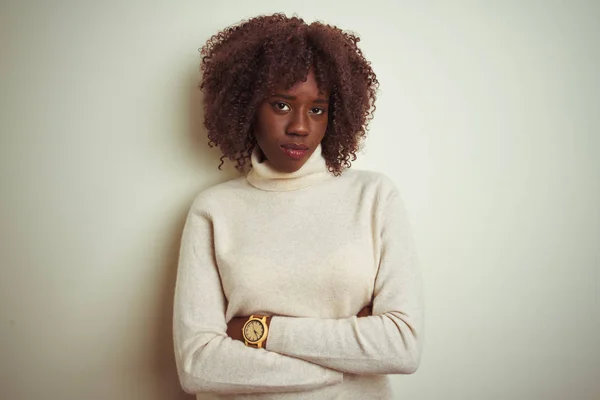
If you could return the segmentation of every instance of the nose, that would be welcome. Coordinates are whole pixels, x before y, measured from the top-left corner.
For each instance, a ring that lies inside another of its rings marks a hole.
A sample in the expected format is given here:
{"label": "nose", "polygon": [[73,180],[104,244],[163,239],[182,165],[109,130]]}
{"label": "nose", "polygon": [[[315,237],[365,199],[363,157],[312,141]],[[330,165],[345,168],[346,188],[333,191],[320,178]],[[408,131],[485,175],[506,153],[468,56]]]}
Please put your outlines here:
{"label": "nose", "polygon": [[286,132],[288,135],[305,136],[309,135],[309,118],[307,114],[304,110],[298,110],[290,114],[290,120]]}

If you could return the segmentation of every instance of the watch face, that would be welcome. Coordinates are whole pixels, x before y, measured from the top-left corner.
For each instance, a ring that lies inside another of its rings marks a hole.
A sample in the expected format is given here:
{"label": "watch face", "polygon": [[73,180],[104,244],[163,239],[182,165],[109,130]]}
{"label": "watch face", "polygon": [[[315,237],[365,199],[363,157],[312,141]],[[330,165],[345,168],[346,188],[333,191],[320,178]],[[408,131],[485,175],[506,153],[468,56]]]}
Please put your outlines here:
{"label": "watch face", "polygon": [[251,342],[255,342],[262,338],[264,332],[264,328],[262,323],[257,320],[250,320],[244,328],[244,335],[247,340]]}

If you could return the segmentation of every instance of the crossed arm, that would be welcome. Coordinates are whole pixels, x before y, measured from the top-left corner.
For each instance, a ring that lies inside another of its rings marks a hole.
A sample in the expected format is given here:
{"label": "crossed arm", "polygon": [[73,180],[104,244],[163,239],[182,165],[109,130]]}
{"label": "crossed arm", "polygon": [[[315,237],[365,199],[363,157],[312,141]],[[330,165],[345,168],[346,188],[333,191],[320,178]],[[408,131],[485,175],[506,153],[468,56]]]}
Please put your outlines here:
{"label": "crossed arm", "polygon": [[[244,341],[242,330],[245,323],[248,320],[249,316],[247,317],[235,317],[230,320],[227,325],[227,335],[235,340]],[[363,308],[357,315],[358,318],[365,317],[372,315],[372,308],[370,305]],[[268,316],[266,319],[267,328],[270,326],[270,322],[272,317]],[[263,342],[266,348],[268,341],[268,335],[264,342]]]}
{"label": "crossed arm", "polygon": [[210,214],[202,204],[195,204],[188,218],[182,240],[175,298],[174,323],[175,353],[180,380],[184,389],[190,393],[209,391],[216,393],[258,393],[304,391],[338,383],[343,380],[343,373],[362,374],[385,374],[412,373],[417,369],[421,355],[422,313],[421,284],[412,240],[400,198],[393,195],[385,212],[386,222],[381,233],[382,253],[374,288],[372,311],[362,311],[356,316],[338,319],[302,318],[274,316],[269,320],[269,333],[265,349],[248,348],[240,341],[242,325],[248,318],[235,318],[228,323],[225,319],[226,301],[221,288],[219,273],[214,261]]}

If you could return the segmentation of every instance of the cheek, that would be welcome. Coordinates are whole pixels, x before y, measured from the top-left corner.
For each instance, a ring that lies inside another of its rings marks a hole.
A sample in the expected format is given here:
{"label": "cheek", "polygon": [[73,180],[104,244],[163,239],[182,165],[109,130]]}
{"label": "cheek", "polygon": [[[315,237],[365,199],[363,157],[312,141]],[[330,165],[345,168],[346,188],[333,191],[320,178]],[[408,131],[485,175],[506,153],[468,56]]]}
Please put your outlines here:
{"label": "cheek", "polygon": [[324,136],[327,130],[328,124],[327,120],[324,122],[319,122],[317,126],[315,128],[315,132],[317,132],[320,134],[318,135]]}
{"label": "cheek", "polygon": [[277,135],[281,128],[282,123],[281,118],[276,118],[272,112],[268,110],[261,109],[257,116],[255,127],[255,136],[259,137],[271,137]]}
{"label": "cheek", "polygon": [[254,131],[254,136],[258,139],[264,136],[265,136],[265,131],[268,127],[269,125],[266,120],[265,115],[265,113],[260,111],[257,113],[253,129]]}

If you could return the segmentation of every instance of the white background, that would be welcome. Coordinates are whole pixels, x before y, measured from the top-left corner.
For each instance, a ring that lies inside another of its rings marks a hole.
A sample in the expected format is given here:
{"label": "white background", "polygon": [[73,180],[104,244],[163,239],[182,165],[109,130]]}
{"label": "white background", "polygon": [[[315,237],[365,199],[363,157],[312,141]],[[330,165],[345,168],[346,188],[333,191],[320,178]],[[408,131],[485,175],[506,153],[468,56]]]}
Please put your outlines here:
{"label": "white background", "polygon": [[600,399],[600,316],[599,312],[600,222],[600,2],[592,1],[315,1],[293,2],[227,0],[213,1],[11,1],[0,3],[0,398],[8,400],[70,399],[185,399],[176,377],[171,344],[171,309],[178,248],[184,218],[194,196],[202,189],[235,176],[232,167],[218,173],[218,150],[207,148],[200,110],[198,51],[211,34],[243,18],[279,11],[298,14],[309,22],[318,19],[361,34],[364,54],[370,59],[382,85],[366,149],[355,167],[386,172],[400,187],[408,207],[424,272],[427,306],[425,351],[420,370],[415,375],[392,377],[398,399]]}

